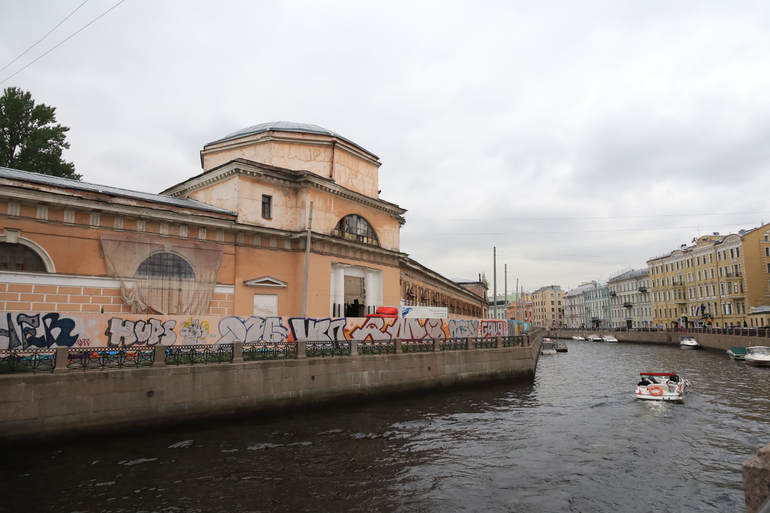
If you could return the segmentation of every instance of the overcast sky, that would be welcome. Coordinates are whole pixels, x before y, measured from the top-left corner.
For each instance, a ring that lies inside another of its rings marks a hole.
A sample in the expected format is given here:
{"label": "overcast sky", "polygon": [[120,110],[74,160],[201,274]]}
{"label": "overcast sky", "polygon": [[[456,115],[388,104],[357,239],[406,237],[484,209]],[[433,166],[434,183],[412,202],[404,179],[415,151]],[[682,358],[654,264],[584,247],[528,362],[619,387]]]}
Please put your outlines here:
{"label": "overcast sky", "polygon": [[[674,249],[700,235],[754,228],[770,219],[770,3],[759,1],[577,1],[366,1],[7,0],[0,7],[0,68],[0,88],[15,86],[31,93],[36,102],[56,106],[58,122],[70,128],[66,157],[85,181],[155,193],[201,172],[199,152],[205,144],[244,127],[271,121],[311,123],[336,132],[379,155],[381,198],[408,209],[400,250],[448,278],[476,279],[481,272],[493,280],[493,248],[497,248],[497,290],[511,292],[518,282],[527,292],[552,283],[568,290],[587,280],[607,278]],[[68,16],[58,28],[22,55]]]}

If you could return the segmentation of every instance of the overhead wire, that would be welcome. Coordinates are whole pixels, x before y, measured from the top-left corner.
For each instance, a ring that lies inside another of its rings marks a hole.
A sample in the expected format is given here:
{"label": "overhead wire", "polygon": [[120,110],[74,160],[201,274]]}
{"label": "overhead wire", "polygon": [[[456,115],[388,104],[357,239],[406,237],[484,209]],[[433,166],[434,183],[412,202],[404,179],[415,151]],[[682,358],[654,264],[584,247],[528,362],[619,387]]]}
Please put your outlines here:
{"label": "overhead wire", "polygon": [[85,0],[60,22],[55,26],[47,33],[31,46],[10,62],[2,68],[0,70],[2,72],[22,57],[28,52],[36,46],[60,26],[76,12],[84,5],[90,0]]}
{"label": "overhead wire", "polygon": [[5,79],[0,82],[0,86],[6,82],[39,60],[44,57],[95,22],[127,0],[120,0],[120,1],[88,23],[44,53]]}

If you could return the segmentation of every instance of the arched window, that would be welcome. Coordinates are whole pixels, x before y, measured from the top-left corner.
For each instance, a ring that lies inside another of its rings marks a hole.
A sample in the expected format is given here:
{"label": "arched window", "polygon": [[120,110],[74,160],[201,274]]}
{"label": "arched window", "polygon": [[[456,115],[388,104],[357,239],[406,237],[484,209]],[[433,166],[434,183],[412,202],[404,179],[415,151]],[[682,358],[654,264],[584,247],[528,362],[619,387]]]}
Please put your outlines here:
{"label": "arched window", "polygon": [[137,270],[135,275],[139,277],[156,277],[165,278],[194,279],[195,275],[193,270],[189,263],[181,257],[173,253],[161,252],[153,255],[144,260]]}
{"label": "arched window", "polygon": [[378,246],[379,244],[376,234],[370,224],[363,217],[353,214],[343,217],[332,232],[332,236],[340,237],[362,243]]}
{"label": "arched window", "polygon": [[35,251],[25,245],[5,242],[0,242],[0,270],[30,272],[48,272],[43,260]]}

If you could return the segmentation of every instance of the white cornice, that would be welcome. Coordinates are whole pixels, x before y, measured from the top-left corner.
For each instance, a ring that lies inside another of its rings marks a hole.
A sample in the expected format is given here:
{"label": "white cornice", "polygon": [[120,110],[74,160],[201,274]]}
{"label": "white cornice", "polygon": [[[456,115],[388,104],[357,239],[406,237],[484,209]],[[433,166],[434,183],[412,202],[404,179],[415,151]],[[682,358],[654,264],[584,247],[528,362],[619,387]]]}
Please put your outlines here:
{"label": "white cornice", "polygon": [[211,171],[164,191],[168,195],[175,197],[185,197],[192,193],[235,176],[243,176],[257,179],[291,188],[313,188],[386,213],[399,219],[400,224],[405,223],[402,217],[406,210],[389,203],[362,194],[343,187],[322,177],[309,172],[291,171],[285,171],[255,163],[248,163],[241,161],[233,161],[217,169]]}
{"label": "white cornice", "polygon": [[[206,146],[200,153],[202,163],[204,156],[242,148],[249,147],[274,142],[292,144],[331,147],[336,149],[340,149],[355,157],[378,167],[382,166],[379,160],[372,155],[359,150],[345,141],[334,137],[317,134],[311,136],[315,138],[291,137],[286,135],[275,135],[277,132],[264,132],[255,136],[246,136],[242,138],[229,140],[215,145]],[[320,137],[324,139],[317,139],[314,137]],[[283,134],[287,132],[281,132]]]}
{"label": "white cornice", "polygon": [[[102,277],[62,274],[33,273],[25,272],[14,272],[0,271],[0,283],[32,285],[71,286],[97,288],[120,289],[120,281],[109,277]],[[235,289],[234,285],[222,284],[217,284],[214,290],[215,293],[233,294]],[[133,287],[135,281],[128,279],[123,281],[129,286]]]}

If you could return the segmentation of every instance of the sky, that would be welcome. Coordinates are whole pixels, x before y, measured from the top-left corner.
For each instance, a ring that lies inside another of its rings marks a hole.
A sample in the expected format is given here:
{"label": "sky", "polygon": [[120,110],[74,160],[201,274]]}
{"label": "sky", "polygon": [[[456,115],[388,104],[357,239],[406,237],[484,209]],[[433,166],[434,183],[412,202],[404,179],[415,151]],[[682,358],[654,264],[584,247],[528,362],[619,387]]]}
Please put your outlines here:
{"label": "sky", "polygon": [[57,122],[70,128],[65,156],[86,181],[155,194],[201,172],[199,152],[205,144],[242,128],[270,121],[308,122],[338,133],[380,157],[379,196],[408,210],[401,233],[401,252],[451,279],[476,279],[483,273],[500,295],[555,284],[567,291],[586,281],[607,279],[692,242],[697,236],[755,228],[770,220],[770,3],[761,1],[659,0],[403,1],[261,0],[27,0],[0,2],[0,88],[18,87],[31,93],[36,102],[56,107]]}

